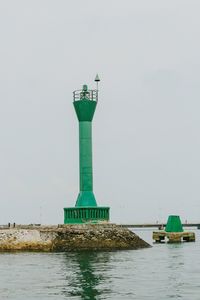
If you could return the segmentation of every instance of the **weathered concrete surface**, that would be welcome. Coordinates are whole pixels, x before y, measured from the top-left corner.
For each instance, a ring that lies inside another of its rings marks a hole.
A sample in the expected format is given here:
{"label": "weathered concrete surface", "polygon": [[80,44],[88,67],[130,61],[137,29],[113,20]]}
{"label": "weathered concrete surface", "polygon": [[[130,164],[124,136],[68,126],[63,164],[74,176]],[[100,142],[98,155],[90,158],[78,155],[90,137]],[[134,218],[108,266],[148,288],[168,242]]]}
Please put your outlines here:
{"label": "weathered concrete surface", "polygon": [[49,226],[18,226],[15,228],[4,229],[0,230],[0,251],[14,251],[18,250],[23,251],[62,251],[85,250],[99,250],[136,249],[150,247],[150,245],[141,239],[135,234],[129,230],[120,226],[113,224],[102,224],[90,225],[71,225]]}
{"label": "weathered concrete surface", "polygon": [[156,231],[154,231],[152,236],[153,240],[158,243],[165,242],[166,238],[168,241],[168,243],[172,243],[187,242],[195,242],[195,233],[190,231],[176,232],[157,231]]}

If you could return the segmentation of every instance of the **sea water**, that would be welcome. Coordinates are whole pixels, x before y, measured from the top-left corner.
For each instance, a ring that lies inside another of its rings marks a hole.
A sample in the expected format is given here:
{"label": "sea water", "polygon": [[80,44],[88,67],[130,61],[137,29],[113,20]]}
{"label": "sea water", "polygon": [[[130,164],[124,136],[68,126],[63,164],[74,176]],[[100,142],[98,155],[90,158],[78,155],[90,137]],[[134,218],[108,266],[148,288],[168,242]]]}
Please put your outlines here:
{"label": "sea water", "polygon": [[[11,300],[33,300],[38,299],[42,300],[53,299],[57,300],[66,299],[98,299],[129,300],[133,299],[142,300],[163,300],[171,299],[200,300],[200,230],[195,230],[197,241],[192,243],[168,244],[153,244],[152,248],[137,250],[102,252],[94,251],[59,253],[0,253],[0,300],[8,299]],[[133,230],[148,242],[152,243],[151,238],[152,230]]]}

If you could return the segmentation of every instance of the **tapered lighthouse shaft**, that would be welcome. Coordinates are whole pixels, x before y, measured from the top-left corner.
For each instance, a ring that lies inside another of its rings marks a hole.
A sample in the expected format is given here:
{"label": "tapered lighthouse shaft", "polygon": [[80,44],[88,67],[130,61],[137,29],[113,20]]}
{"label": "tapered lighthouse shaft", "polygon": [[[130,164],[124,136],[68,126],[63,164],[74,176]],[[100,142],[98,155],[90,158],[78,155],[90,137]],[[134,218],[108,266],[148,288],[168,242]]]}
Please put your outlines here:
{"label": "tapered lighthouse shaft", "polygon": [[79,122],[79,151],[80,177],[80,191],[93,191],[93,180],[92,159],[92,124],[93,123],[84,121],[85,122]]}
{"label": "tapered lighthouse shaft", "polygon": [[79,174],[80,182],[80,191],[76,202],[76,206],[97,206],[96,200],[93,191],[93,181],[92,158],[92,121],[96,107],[98,101],[92,100],[94,96],[91,96],[88,90],[86,84],[80,94],[80,99],[74,101],[74,107],[78,118],[79,124],[79,165],[80,171],[79,169],[80,176]]}
{"label": "tapered lighthouse shaft", "polygon": [[[92,137],[92,122],[93,118],[96,108],[98,100],[98,90],[88,90],[87,85],[83,85],[82,90],[77,90],[73,92],[73,105],[78,119],[79,125],[79,182],[79,193],[76,202],[75,207],[64,208],[64,224],[72,224],[93,223],[104,222],[109,220],[109,207],[98,207],[93,191],[93,180]],[[94,79],[98,83],[99,79],[98,76]]]}

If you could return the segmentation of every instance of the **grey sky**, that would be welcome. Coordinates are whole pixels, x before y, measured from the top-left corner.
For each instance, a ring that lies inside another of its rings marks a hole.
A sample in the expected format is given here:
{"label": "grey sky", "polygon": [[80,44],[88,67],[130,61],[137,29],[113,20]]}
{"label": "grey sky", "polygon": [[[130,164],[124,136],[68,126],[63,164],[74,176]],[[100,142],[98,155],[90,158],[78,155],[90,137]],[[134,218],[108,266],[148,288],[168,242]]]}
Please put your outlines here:
{"label": "grey sky", "polygon": [[111,206],[111,220],[119,222],[129,222],[164,221],[170,213],[180,214],[183,220],[200,221],[200,135],[200,32],[200,1],[168,0],[170,1],[130,0],[119,1],[103,0],[99,1],[1,0],[0,5],[0,124],[0,178],[1,182],[0,197],[0,224],[9,222],[26,223],[38,222],[47,223],[63,223],[63,206],[74,206],[78,192],[78,125],[72,104],[72,91],[79,88],[85,83],[94,88],[93,80],[97,72],[101,78],[100,89],[100,97],[93,125],[94,190],[98,204]]}

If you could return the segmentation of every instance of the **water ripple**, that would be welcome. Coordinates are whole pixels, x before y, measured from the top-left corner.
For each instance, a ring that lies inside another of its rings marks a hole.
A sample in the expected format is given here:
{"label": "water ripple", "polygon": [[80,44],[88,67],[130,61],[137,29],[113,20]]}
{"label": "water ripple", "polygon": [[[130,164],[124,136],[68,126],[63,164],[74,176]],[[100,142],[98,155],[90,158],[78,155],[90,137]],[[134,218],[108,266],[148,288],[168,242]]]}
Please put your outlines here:
{"label": "water ripple", "polygon": [[[200,283],[199,282],[200,266],[198,263],[200,256],[199,231],[196,231],[197,237],[197,242],[172,245],[167,244],[163,245],[154,245],[153,248],[134,251],[94,252],[56,253],[0,253],[0,299],[17,300],[23,300],[27,299],[32,300],[38,299],[43,300],[52,299],[59,300],[63,299],[84,300],[90,299],[99,300],[111,299],[120,300],[129,300],[133,299],[142,300],[161,300],[174,299],[189,300],[187,299],[199,300]],[[138,233],[147,241],[151,241],[151,231],[146,230]]]}

